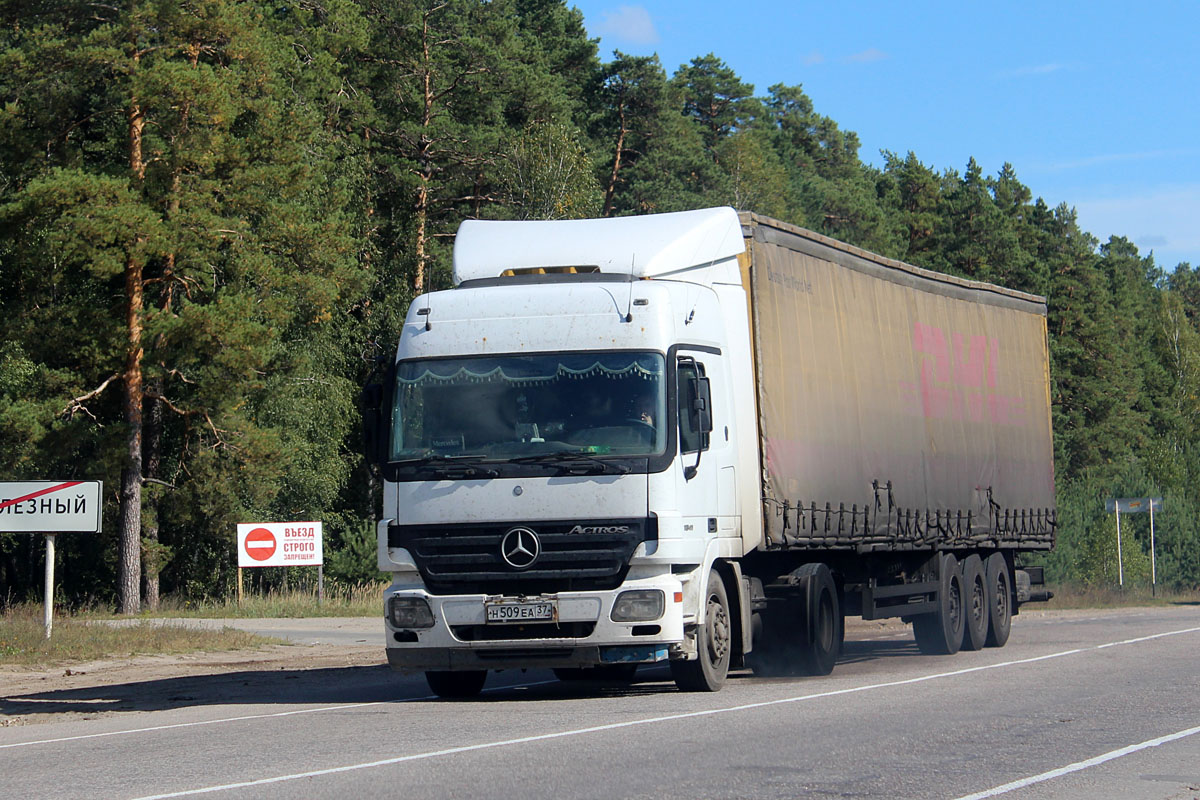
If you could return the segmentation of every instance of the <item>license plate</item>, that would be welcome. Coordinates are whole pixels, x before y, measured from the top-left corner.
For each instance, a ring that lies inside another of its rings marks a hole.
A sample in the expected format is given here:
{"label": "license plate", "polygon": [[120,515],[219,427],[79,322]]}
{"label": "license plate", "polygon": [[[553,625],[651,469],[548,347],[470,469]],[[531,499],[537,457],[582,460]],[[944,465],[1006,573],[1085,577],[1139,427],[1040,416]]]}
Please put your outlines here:
{"label": "license plate", "polygon": [[485,618],[487,623],[518,623],[532,621],[553,620],[556,616],[556,608],[554,603],[543,601],[535,602],[507,602],[485,603]]}

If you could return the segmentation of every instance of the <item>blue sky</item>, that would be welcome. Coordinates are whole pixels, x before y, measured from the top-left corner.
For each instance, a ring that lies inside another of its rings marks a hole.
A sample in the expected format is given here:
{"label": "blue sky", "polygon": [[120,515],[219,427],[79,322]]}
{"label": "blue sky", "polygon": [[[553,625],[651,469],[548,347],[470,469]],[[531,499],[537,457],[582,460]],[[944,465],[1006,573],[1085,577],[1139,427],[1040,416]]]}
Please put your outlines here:
{"label": "blue sky", "polygon": [[1126,236],[1167,271],[1183,260],[1200,268],[1200,2],[1108,2],[1030,2],[1015,0],[1003,3],[763,1],[567,0],[583,12],[589,35],[600,38],[600,56],[608,61],[615,49],[634,54],[658,53],[669,75],[691,58],[713,52],[763,95],[772,83],[801,84],[819,112],[859,135],[863,160],[880,165],[879,151],[914,152],[922,162],[937,169],[964,169],[972,155],[989,175],[1010,161],[1023,183],[1053,206],[1064,201],[1077,209],[1082,227],[1105,242],[1110,235]]}

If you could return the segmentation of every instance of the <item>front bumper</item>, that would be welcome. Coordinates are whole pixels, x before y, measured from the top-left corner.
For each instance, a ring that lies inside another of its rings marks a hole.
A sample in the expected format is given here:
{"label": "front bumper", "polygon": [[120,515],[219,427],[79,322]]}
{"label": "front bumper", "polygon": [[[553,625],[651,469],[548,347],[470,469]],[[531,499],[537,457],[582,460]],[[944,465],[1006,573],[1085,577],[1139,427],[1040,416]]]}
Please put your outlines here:
{"label": "front bumper", "polygon": [[[389,665],[398,671],[453,670],[588,666],[615,663],[651,663],[667,659],[670,646],[683,642],[683,605],[676,601],[683,586],[673,575],[627,581],[615,591],[564,592],[537,597],[556,601],[558,619],[552,622],[505,624],[488,624],[485,619],[484,601],[497,598],[484,595],[435,596],[417,588],[390,588],[384,596],[385,610],[392,596],[423,598],[431,605],[435,626],[423,630],[397,629],[385,614],[386,651]],[[621,592],[634,589],[661,589],[665,595],[664,611],[660,619],[634,622],[614,622],[610,619],[613,603]]]}

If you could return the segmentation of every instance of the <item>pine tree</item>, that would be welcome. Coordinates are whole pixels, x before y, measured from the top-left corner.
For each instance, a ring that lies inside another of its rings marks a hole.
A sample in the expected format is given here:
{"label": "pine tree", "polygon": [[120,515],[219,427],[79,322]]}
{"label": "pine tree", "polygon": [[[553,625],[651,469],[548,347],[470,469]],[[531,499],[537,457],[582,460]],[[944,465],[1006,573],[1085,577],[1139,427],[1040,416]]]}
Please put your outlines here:
{"label": "pine tree", "polygon": [[911,150],[902,161],[895,153],[885,153],[885,175],[895,188],[896,198],[896,213],[903,231],[903,240],[899,257],[916,264],[928,264],[937,246],[935,234],[938,226],[938,208],[940,196],[940,179],[933,170],[919,161]]}
{"label": "pine tree", "polygon": [[670,81],[682,102],[682,114],[698,123],[703,143],[707,152],[715,158],[718,143],[733,132],[746,128],[761,112],[761,104],[753,95],[753,86],[742,81],[731,68],[713,54],[694,58],[689,64],[681,65]]}
{"label": "pine tree", "polygon": [[600,170],[604,187],[603,216],[611,216],[618,207],[629,208],[628,204],[620,201],[619,193],[628,183],[627,176],[632,165],[647,155],[667,126],[663,115],[674,113],[666,77],[657,56],[643,57],[629,56],[616,50],[613,62],[604,65],[597,97],[597,105],[590,127],[601,148]]}
{"label": "pine tree", "polygon": [[[77,431],[83,419],[100,424],[123,419],[121,443],[91,434],[68,440],[62,455],[71,460],[95,448],[98,468],[119,473],[117,592],[123,614],[140,607],[143,491],[154,486],[151,531],[158,531],[159,488],[200,499],[211,514],[199,527],[212,532],[248,509],[266,509],[288,462],[276,446],[279,436],[257,418],[257,401],[270,376],[299,368],[280,354],[331,319],[359,284],[343,189],[326,178],[334,174],[329,105],[316,96],[336,71],[336,56],[321,47],[353,40],[354,9],[330,2],[320,15],[283,5],[266,18],[255,4],[216,0],[204,4],[140,3],[123,9],[96,7],[83,19],[31,13],[5,53],[7,67],[5,131],[34,130],[51,145],[10,187],[0,211],[7,264],[25,281],[47,263],[55,268],[14,304],[9,330],[43,369],[66,379],[57,394],[58,420],[42,418],[43,427]],[[91,313],[95,326],[77,331],[78,350],[63,352],[64,337],[40,344],[45,303],[64,285],[72,287],[68,314]],[[87,310],[87,296],[112,297],[122,300]],[[296,29],[322,32],[295,48]],[[216,488],[227,503],[218,512],[208,502]],[[116,386],[123,390],[119,405],[109,395]],[[144,543],[157,560],[158,541]]]}

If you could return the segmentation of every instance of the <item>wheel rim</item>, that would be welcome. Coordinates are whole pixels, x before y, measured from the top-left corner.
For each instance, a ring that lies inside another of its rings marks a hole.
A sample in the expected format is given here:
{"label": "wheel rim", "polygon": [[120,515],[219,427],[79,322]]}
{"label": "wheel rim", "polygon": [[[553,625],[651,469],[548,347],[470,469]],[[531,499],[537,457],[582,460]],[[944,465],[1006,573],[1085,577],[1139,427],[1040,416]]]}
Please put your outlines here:
{"label": "wheel rim", "polygon": [[981,579],[977,579],[973,584],[972,599],[972,618],[977,626],[985,619],[986,609],[986,593],[984,585]]}
{"label": "wheel rim", "polygon": [[960,619],[962,614],[961,582],[953,581],[947,594],[947,620],[953,630],[959,630]]}
{"label": "wheel rim", "polygon": [[1008,595],[1007,582],[1004,572],[997,573],[997,582],[995,594],[997,615],[1000,620],[1006,619],[1008,614],[1008,604],[1009,600]]}
{"label": "wheel rim", "polygon": [[707,649],[711,663],[719,663],[729,651],[730,637],[730,628],[728,615],[724,607],[715,595],[710,595],[707,610],[707,625],[709,633],[707,637]]}

